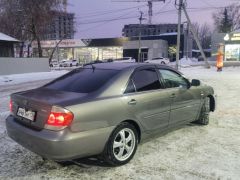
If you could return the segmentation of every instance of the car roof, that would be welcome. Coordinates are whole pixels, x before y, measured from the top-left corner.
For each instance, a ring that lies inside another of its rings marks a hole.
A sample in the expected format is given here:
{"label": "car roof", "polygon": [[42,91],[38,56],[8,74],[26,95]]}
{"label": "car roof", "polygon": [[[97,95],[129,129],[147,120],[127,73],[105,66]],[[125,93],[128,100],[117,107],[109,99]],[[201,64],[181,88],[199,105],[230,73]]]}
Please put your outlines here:
{"label": "car roof", "polygon": [[92,66],[93,66],[98,69],[102,69],[117,70],[122,70],[131,68],[134,69],[141,67],[157,66],[158,67],[166,69],[170,69],[176,71],[176,70],[170,67],[169,66],[150,63],[140,63],[126,62],[116,63],[110,62],[106,62],[108,63],[95,63],[84,66],[84,68],[92,68]]}
{"label": "car roof", "polygon": [[108,62],[104,63],[95,63],[88,65],[84,66],[84,68],[92,68],[92,66],[93,66],[98,69],[107,69],[118,70],[122,70],[128,68],[141,66],[140,63],[129,63],[123,62],[119,63]]}

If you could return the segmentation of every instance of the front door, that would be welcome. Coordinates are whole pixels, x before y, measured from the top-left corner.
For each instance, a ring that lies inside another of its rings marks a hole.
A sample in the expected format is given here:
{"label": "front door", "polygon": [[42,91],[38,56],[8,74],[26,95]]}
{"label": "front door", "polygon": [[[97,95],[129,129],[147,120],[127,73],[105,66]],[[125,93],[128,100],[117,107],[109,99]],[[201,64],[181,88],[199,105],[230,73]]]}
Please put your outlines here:
{"label": "front door", "polygon": [[188,121],[194,121],[196,118],[198,114],[200,108],[201,98],[201,94],[197,91],[200,91],[195,87],[190,88],[188,81],[183,77],[179,74],[173,71],[166,69],[161,69],[159,70],[164,81],[165,86],[168,90],[170,94],[171,102],[172,100],[171,107],[170,118],[169,125],[173,124],[180,123]]}

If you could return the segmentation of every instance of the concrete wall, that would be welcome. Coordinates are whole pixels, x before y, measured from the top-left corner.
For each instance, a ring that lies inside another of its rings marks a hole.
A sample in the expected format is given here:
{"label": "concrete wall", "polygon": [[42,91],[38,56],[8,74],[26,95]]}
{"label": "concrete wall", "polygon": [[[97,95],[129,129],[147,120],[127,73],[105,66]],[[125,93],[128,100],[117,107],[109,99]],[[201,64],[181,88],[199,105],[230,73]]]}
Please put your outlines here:
{"label": "concrete wall", "polygon": [[40,72],[49,72],[50,70],[48,60],[47,58],[0,58],[0,75],[19,74],[23,73]]}
{"label": "concrete wall", "polygon": [[[144,48],[148,48],[148,59],[150,59],[160,57],[167,57],[168,55],[168,45],[167,41],[163,40],[142,40],[141,43],[141,47]],[[129,41],[125,43],[124,42],[123,49],[138,49],[139,42],[137,41]]]}

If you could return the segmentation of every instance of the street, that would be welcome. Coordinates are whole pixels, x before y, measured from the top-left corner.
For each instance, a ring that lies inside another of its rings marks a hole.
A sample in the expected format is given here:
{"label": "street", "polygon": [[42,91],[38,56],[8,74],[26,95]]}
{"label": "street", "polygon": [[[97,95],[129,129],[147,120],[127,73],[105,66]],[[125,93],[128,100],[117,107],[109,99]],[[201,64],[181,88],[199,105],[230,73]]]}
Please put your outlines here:
{"label": "street", "polygon": [[204,69],[203,67],[181,68],[181,70],[187,76],[195,79],[199,79],[208,84],[214,87],[215,92],[218,96],[217,101],[217,110],[210,115],[210,124],[207,126],[202,126],[191,124],[186,125],[178,129],[139,145],[136,155],[130,163],[120,167],[109,167],[100,161],[93,159],[82,159],[68,165],[63,166],[49,160],[43,161],[40,157],[17,144],[7,136],[5,126],[5,119],[8,115],[9,95],[12,93],[38,87],[50,81],[50,79],[40,80],[33,82],[25,82],[20,84],[6,85],[0,86],[0,169],[0,179],[140,179],[144,180],[149,179],[231,179],[239,179],[240,175],[240,158],[239,154],[240,150],[240,102],[239,104],[240,95],[239,91],[240,87],[240,67],[230,67],[223,69],[223,72],[216,72],[216,68]]}

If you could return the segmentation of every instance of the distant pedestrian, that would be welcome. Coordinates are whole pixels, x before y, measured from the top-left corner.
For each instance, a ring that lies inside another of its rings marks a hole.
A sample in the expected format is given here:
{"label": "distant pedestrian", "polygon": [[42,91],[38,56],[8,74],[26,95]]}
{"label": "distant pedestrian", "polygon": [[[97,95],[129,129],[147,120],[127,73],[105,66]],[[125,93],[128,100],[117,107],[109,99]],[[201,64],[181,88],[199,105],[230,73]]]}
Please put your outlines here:
{"label": "distant pedestrian", "polygon": [[220,72],[221,72],[223,68],[223,64],[224,52],[223,54],[224,45],[223,44],[219,44],[218,50],[216,63],[217,71]]}

